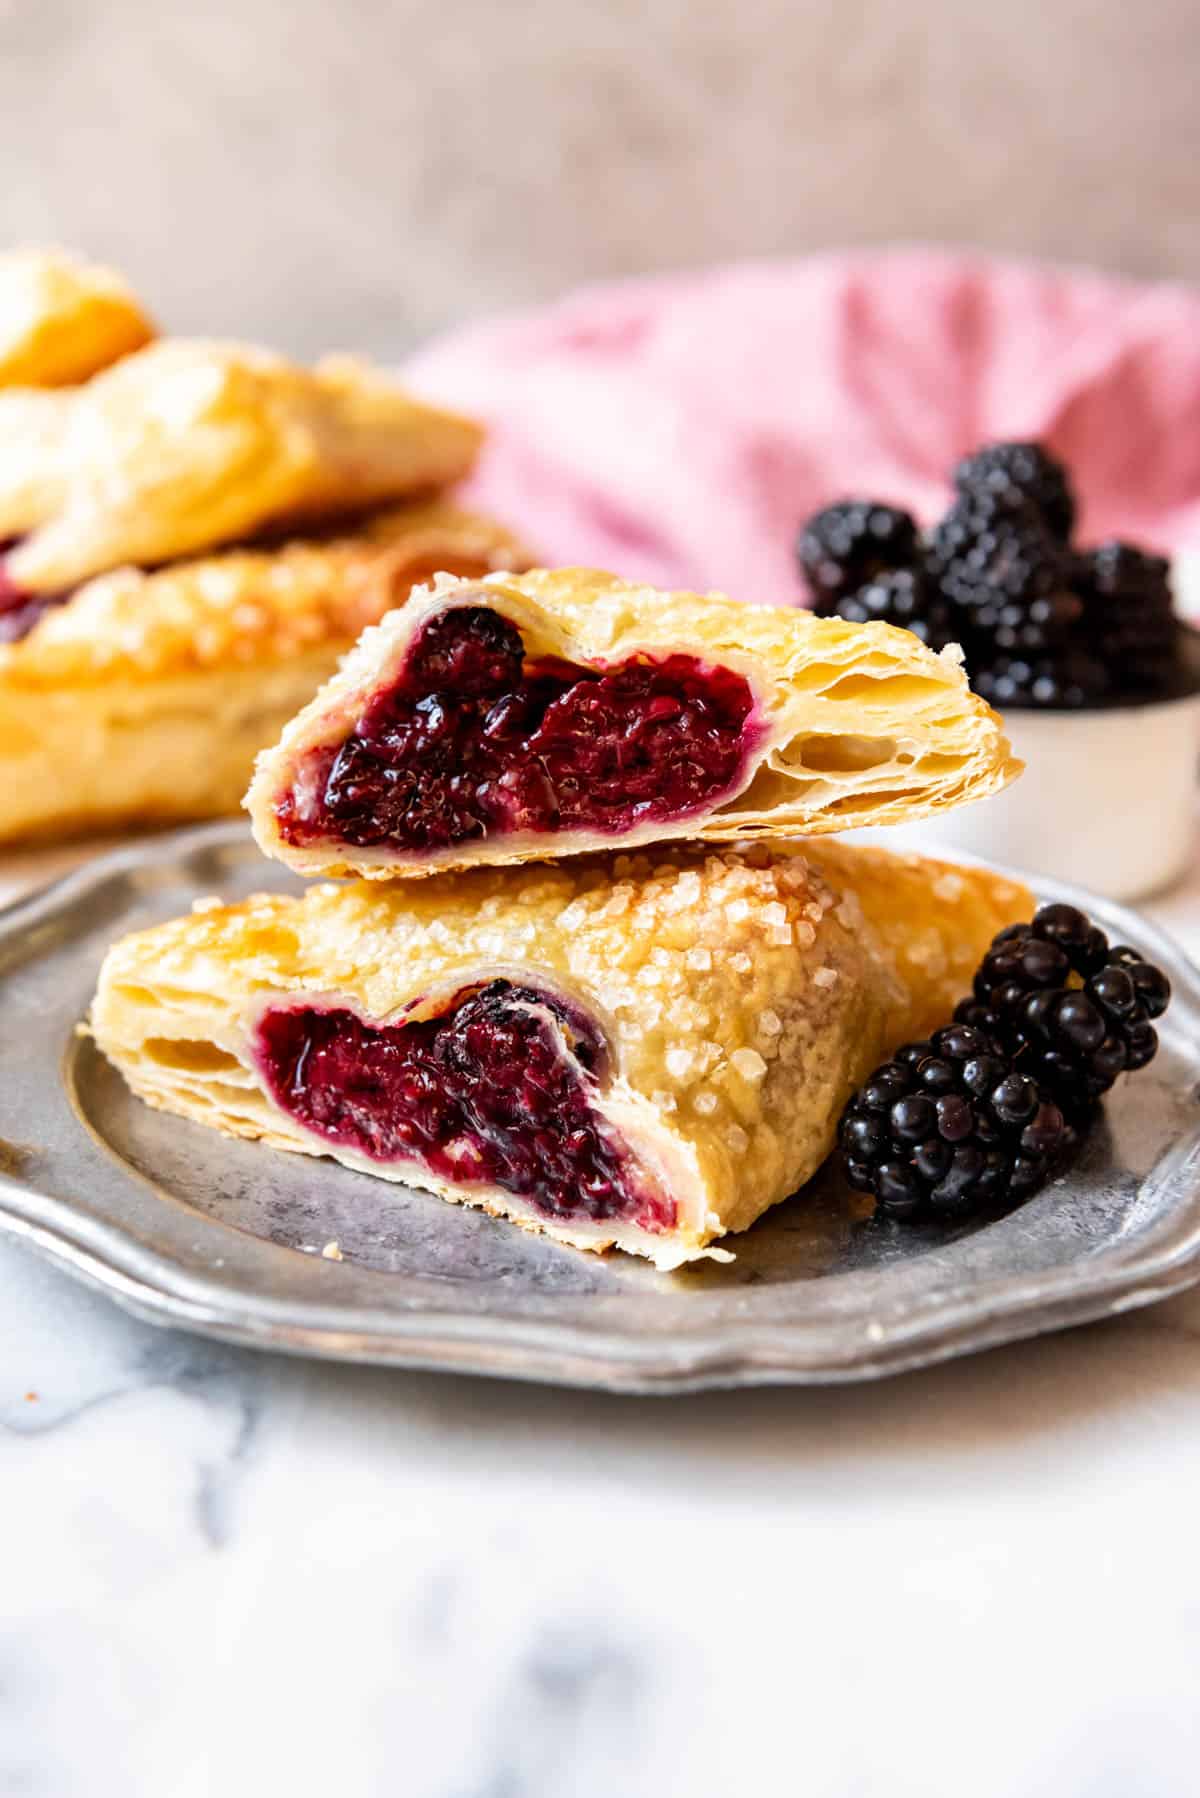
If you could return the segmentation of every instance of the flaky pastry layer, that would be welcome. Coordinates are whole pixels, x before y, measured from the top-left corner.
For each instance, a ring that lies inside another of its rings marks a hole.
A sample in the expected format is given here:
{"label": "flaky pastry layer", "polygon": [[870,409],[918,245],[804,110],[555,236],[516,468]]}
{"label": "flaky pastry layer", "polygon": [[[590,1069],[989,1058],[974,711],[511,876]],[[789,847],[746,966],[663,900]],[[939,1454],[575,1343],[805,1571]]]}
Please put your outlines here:
{"label": "flaky pastry layer", "polygon": [[[845,845],[810,843],[802,851],[681,848],[407,883],[314,887],[299,899],[266,894],[229,908],[209,901],[189,916],[120,941],[105,960],[90,1023],[97,1042],[146,1102],[224,1131],[422,1186],[581,1248],[623,1247],[669,1267],[702,1254],[716,1238],[744,1228],[807,1181],[831,1149],[838,1116],[850,1092],[889,1048],[946,1020],[994,931],[1032,912],[1029,892],[993,874]],[[417,1161],[379,1162],[331,1145],[277,1105],[255,1061],[255,1030],[266,1006],[303,1001],[346,1008],[376,1026],[437,1014],[460,992],[499,977],[559,995],[597,1027],[610,1052],[591,1094],[595,1110],[675,1207],[674,1227],[652,1230],[621,1220],[550,1216],[516,1192],[432,1174]]]}
{"label": "flaky pastry layer", "polygon": [[[970,690],[957,651],[933,654],[910,633],[882,624],[856,625],[791,608],[742,605],[722,595],[661,592],[593,570],[563,568],[471,582],[441,581],[367,634],[339,671],[260,760],[245,803],[263,851],[305,874],[381,878],[535,859],[679,837],[714,842],[813,835],[920,818],[999,791],[1021,771],[995,713]],[[332,836],[299,845],[285,841],[276,815],[279,804],[304,793],[309,757],[350,738],[369,701],[397,681],[416,635],[431,617],[453,606],[492,607],[518,626],[528,657],[555,657],[601,669],[634,658],[686,654],[744,675],[755,696],[756,746],[747,754],[737,792],[702,811],[641,824],[616,836],[583,829],[483,835],[432,851],[346,845]]]}
{"label": "flaky pastry layer", "polygon": [[26,639],[0,647],[0,840],[219,815],[237,810],[256,756],[331,673],[362,627],[403,602],[410,588],[438,568],[480,574],[493,567],[521,566],[527,557],[509,531],[480,515],[435,500],[395,507],[363,523],[353,535],[228,553],[143,574],[129,568],[98,578],[43,614]]}
{"label": "flaky pastry layer", "polygon": [[0,387],[59,388],[82,382],[148,343],[155,335],[154,326],[123,279],[110,270],[53,249],[18,248],[0,255]]}
{"label": "flaky pastry layer", "polygon": [[[0,476],[11,475],[10,488],[0,487],[0,519],[25,538],[6,556],[5,573],[14,586],[32,592],[58,592],[121,564],[151,566],[246,538],[269,526],[328,520],[445,486],[469,472],[483,435],[474,422],[422,405],[377,370],[336,357],[308,370],[262,350],[231,344],[171,339],[152,344],[76,391],[63,415],[55,454],[39,456],[40,482],[11,457],[0,457]],[[14,435],[0,393],[0,446]]]}

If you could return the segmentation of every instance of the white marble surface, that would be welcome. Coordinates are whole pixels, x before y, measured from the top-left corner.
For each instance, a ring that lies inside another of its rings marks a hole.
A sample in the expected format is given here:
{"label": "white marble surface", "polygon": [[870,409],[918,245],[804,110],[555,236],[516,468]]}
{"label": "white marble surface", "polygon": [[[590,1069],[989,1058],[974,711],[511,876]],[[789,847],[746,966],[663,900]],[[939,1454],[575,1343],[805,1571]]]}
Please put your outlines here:
{"label": "white marble surface", "polygon": [[[0,1796],[10,1798],[191,1798],[258,1793],[354,1798],[762,1798],[781,1792],[853,1798],[1171,1798],[1196,1791],[1200,1581],[1195,1571],[1196,1494],[1200,1487],[1200,1293],[1112,1323],[871,1387],[631,1401],[467,1379],[326,1367],[227,1349],[135,1322],[19,1248],[0,1243]],[[1200,879],[1148,909],[1200,949]],[[46,866],[8,864],[14,880]]]}

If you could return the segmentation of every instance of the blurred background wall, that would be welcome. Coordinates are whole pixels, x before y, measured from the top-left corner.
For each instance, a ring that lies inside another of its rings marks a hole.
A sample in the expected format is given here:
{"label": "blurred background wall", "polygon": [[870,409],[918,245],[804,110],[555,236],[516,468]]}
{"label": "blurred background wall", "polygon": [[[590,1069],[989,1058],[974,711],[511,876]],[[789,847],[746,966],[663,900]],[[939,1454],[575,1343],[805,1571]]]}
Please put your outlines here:
{"label": "blurred background wall", "polygon": [[190,0],[0,0],[0,239],[61,240],[124,266],[172,328],[259,336],[303,352],[342,342],[391,354],[445,323],[487,309],[514,307],[584,279],[837,244],[932,238],[1160,275],[1200,278],[1200,5],[1188,0],[831,0]]}

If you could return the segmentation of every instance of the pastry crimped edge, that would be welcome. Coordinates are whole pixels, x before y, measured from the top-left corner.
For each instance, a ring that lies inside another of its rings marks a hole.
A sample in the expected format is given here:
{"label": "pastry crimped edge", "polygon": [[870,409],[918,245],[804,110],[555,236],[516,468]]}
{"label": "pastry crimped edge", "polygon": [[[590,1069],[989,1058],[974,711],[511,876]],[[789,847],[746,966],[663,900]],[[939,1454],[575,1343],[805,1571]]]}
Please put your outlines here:
{"label": "pastry crimped edge", "polygon": [[[995,930],[1032,913],[1030,893],[1002,876],[865,847],[820,842],[793,849],[704,850],[693,847],[471,874],[414,885],[314,886],[300,899],[262,894],[233,907],[203,901],[192,915],[123,940],[106,957],[89,1026],[98,1044],[145,1102],[235,1135],[321,1156],[479,1208],[582,1249],[626,1248],[669,1268],[700,1256],[803,1185],[828,1155],[846,1097],[888,1049],[945,1021]],[[592,1094],[594,1108],[681,1206],[677,1228],[661,1235],[620,1221],[555,1220],[498,1188],[456,1186],[414,1164],[379,1165],[308,1132],[274,1103],[254,1067],[249,1034],[266,1004],[299,1000],[346,1006],[380,1025],[436,1011],[461,988],[498,976],[545,987],[582,1007],[604,1032],[611,1055],[611,1079]]]}
{"label": "pastry crimped edge", "polygon": [[[502,865],[678,839],[724,842],[813,835],[911,821],[998,792],[1022,771],[995,712],[970,689],[956,648],[935,655],[910,633],[885,624],[851,624],[791,607],[745,606],[723,595],[662,592],[593,569],[534,570],[516,578],[499,573],[480,582],[439,581],[365,635],[336,675],[260,758],[245,803],[263,851],[303,874],[389,879],[485,865]],[[424,854],[318,843],[298,848],[283,841],[274,809],[308,751],[345,740],[373,691],[393,681],[421,624],[450,605],[491,604],[520,628],[529,653],[603,665],[645,653],[693,653],[744,674],[755,690],[765,738],[748,759],[740,791],[706,812],[640,826],[612,837],[589,831],[507,834]]]}
{"label": "pastry crimped edge", "polygon": [[113,271],[58,249],[23,247],[0,254],[0,387],[62,388],[81,383],[153,340],[156,334],[153,323],[124,279]]}
{"label": "pastry crimped edge", "polygon": [[[369,364],[334,356],[309,369],[255,347],[202,340],[164,339],[120,362],[71,394],[56,455],[43,459],[41,488],[17,469],[15,494],[0,487],[0,514],[23,539],[6,555],[6,573],[14,585],[31,593],[60,591],[123,564],[152,566],[242,540],[266,528],[309,527],[447,486],[468,474],[483,440],[476,422],[425,404]],[[10,439],[0,393],[0,445]],[[0,476],[13,465],[2,459]]]}
{"label": "pastry crimped edge", "polygon": [[0,841],[222,815],[237,810],[256,756],[330,674],[363,625],[402,602],[411,586],[437,567],[474,571],[522,565],[529,556],[505,527],[444,500],[391,507],[342,537],[233,551],[145,574],[130,568],[99,577],[44,613],[24,640],[0,647]]}

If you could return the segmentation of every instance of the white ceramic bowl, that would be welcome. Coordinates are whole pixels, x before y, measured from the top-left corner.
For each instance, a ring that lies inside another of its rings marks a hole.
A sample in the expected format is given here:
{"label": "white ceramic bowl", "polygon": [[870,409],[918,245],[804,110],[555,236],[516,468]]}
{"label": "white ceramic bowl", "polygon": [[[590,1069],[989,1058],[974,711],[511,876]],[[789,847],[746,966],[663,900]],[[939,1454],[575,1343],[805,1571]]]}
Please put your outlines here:
{"label": "white ceramic bowl", "polygon": [[1004,726],[1027,770],[1007,791],[936,819],[872,834],[887,846],[963,853],[1061,879],[1119,900],[1141,898],[1170,884],[1187,869],[1195,850],[1197,761],[1200,756],[1200,696],[1200,692],[1147,705],[1075,712],[1009,711]]}

